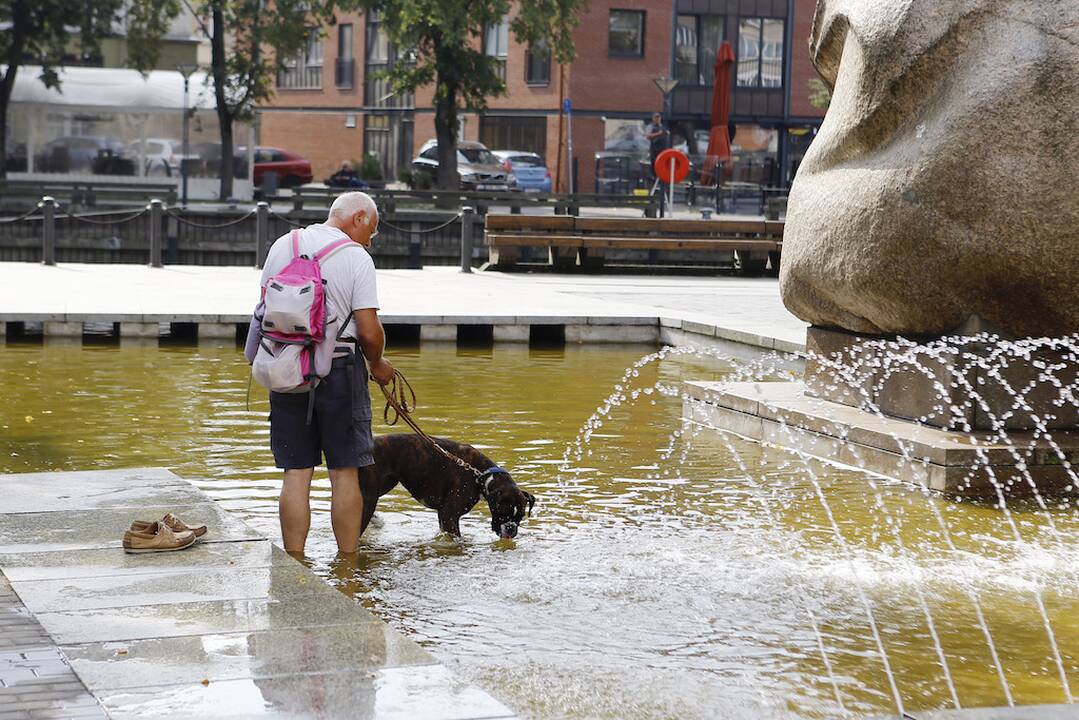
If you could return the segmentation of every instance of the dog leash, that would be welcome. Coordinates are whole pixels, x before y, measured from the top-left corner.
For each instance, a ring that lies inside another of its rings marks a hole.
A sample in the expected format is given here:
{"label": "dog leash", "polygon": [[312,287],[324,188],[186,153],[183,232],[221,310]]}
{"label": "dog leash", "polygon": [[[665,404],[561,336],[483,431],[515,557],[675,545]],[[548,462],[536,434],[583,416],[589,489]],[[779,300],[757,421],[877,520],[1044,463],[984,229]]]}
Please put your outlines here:
{"label": "dog leash", "polygon": [[412,413],[417,406],[415,390],[400,371],[395,370],[394,378],[386,385],[378,385],[387,400],[383,415],[387,425],[394,426],[401,418],[418,435],[425,439],[430,445],[447,459],[462,468],[472,472],[480,486],[485,491],[483,478],[495,471],[502,471],[497,465],[487,471],[481,471],[456,455],[447,451],[422,429],[412,417]]}

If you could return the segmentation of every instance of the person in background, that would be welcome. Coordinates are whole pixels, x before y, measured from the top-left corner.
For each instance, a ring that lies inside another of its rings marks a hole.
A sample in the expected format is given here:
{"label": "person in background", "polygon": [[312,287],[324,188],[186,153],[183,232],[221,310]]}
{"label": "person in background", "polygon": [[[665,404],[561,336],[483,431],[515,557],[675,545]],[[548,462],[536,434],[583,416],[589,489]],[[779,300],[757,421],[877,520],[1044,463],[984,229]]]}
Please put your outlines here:
{"label": "person in background", "polygon": [[325,181],[325,184],[331,187],[340,187],[358,189],[364,189],[368,188],[368,184],[361,179],[354,169],[352,162],[348,160],[344,160],[338,170]]}
{"label": "person in background", "polygon": [[646,127],[645,138],[650,142],[649,156],[650,154],[650,167],[654,174],[654,168],[656,157],[664,150],[670,147],[670,131],[663,123],[662,115],[658,112],[652,114],[652,122]]}

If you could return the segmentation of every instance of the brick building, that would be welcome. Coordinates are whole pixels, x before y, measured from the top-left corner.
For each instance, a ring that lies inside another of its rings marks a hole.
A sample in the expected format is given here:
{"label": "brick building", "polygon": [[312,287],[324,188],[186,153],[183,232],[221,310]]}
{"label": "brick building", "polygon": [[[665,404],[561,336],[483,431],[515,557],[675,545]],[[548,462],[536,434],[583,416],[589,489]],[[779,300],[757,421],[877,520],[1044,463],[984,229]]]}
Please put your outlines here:
{"label": "brick building", "polygon": [[[559,189],[567,190],[569,179],[567,116],[561,112],[566,99],[572,104],[572,139],[579,191],[595,190],[596,152],[641,150],[640,129],[653,111],[664,110],[664,97],[654,80],[667,76],[679,81],[669,98],[668,118],[674,143],[693,155],[702,154],[707,143],[715,54],[722,40],[729,40],[736,53],[732,98],[734,179],[787,186],[824,113],[810,104],[810,79],[816,75],[809,61],[808,45],[815,0],[593,0],[575,35],[577,59],[564,67],[552,62],[543,49],[519,46],[505,24],[488,28],[479,45],[503,63],[508,93],[490,100],[485,114],[463,114],[461,137],[484,141],[490,148],[531,150],[543,154]],[[414,96],[394,96],[374,73],[400,60],[401,53],[386,40],[375,15],[340,14],[324,39],[316,40],[279,76],[277,94],[261,111],[262,144],[287,148],[309,157],[319,178],[329,175],[342,159],[358,160],[367,152],[376,153],[389,177],[408,165],[421,143],[434,136],[432,88],[423,88]]]}

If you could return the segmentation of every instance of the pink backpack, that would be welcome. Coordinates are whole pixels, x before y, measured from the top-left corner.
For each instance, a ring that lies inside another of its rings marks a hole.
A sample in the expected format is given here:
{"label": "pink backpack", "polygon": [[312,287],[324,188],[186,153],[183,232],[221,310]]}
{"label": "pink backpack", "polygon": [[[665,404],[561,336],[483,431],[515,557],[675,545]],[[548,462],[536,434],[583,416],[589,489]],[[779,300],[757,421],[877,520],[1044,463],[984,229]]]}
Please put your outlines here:
{"label": "pink backpack", "polygon": [[332,316],[326,300],[325,282],[322,278],[320,263],[337,250],[350,244],[351,240],[346,238],[332,242],[320,250],[311,258],[299,253],[300,230],[293,230],[291,234],[292,260],[279,272],[269,278],[262,289],[262,300],[256,310],[249,339],[248,354],[255,380],[271,391],[288,393],[306,391],[311,393],[308,412],[309,423],[313,406],[313,392],[319,380],[330,372],[334,347],[349,320],[347,315],[343,318]]}

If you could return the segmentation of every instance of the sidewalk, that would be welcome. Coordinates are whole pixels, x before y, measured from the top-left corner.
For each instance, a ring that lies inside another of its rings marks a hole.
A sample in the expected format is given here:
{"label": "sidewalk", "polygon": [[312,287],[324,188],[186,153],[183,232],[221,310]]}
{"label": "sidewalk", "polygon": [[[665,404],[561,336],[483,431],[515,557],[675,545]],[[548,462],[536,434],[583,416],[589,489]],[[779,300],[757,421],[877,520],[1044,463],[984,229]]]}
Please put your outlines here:
{"label": "sidewalk", "polygon": [[[535,324],[567,325],[566,341],[680,342],[671,333],[676,330],[699,339],[716,338],[767,350],[796,351],[803,349],[806,325],[783,308],[776,280],[714,277],[627,275],[568,275],[483,272],[464,274],[452,267],[431,267],[421,270],[385,270],[378,273],[383,322],[437,327],[464,324],[496,325],[495,340],[522,338],[508,330],[501,338],[498,330]],[[232,325],[247,322],[257,296],[259,272],[251,268],[180,266],[153,269],[139,265],[64,264],[53,268],[29,263],[0,263],[0,322],[32,321],[54,323],[46,333],[78,335],[83,322],[117,322],[126,323],[187,322]],[[448,335],[433,333],[431,338],[454,339]],[[235,332],[234,326],[220,329],[227,335]]]}
{"label": "sidewalk", "polygon": [[[290,718],[361,717],[458,720],[511,717],[512,712],[481,690],[457,680],[427,652],[388,626],[224,510],[194,486],[167,471],[154,468],[0,476],[5,491],[0,510],[0,652],[0,718],[93,717]],[[133,518],[159,518],[167,509],[210,528],[202,542],[182,552],[130,556],[120,549],[121,535]]]}

